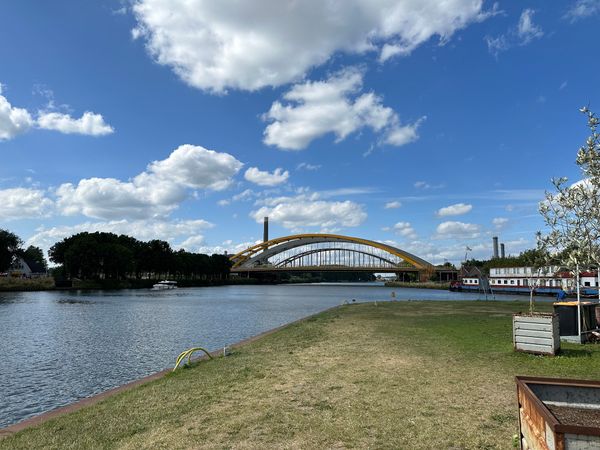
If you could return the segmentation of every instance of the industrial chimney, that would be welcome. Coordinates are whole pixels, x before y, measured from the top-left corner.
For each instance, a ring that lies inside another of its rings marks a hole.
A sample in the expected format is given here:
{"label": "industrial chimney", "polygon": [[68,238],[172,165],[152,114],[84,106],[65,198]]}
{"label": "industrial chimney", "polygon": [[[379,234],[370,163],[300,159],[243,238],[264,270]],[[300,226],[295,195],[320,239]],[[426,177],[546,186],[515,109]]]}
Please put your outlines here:
{"label": "industrial chimney", "polygon": [[263,242],[267,242],[269,239],[269,235],[268,231],[269,231],[268,217],[264,217],[264,227]]}
{"label": "industrial chimney", "polygon": [[493,238],[493,258],[496,259],[499,257],[498,246],[498,237],[496,236],[494,237]]}
{"label": "industrial chimney", "polygon": [[500,256],[503,260],[505,257],[505,245],[506,244],[502,243],[500,245]]}

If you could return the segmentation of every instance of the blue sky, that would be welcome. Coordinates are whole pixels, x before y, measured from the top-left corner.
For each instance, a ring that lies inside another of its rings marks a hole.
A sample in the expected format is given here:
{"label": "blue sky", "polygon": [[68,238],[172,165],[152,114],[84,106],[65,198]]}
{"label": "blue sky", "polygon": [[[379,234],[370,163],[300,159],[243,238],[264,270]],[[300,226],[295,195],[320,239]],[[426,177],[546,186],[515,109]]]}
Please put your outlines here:
{"label": "blue sky", "polygon": [[577,182],[576,151],[588,135],[584,116],[577,110],[584,105],[600,111],[600,94],[596,80],[600,67],[595,48],[600,17],[599,0],[498,2],[411,0],[355,0],[343,2],[261,0],[249,2],[220,1],[37,2],[24,0],[0,5],[0,226],[43,248],[75,232],[99,230],[167,240],[176,248],[207,252],[236,251],[262,237],[262,216],[270,215],[272,237],[301,232],[332,232],[389,242],[435,263],[461,261],[468,245],[474,258],[491,255],[491,236],[498,235],[511,255],[534,245],[534,232],[544,228],[536,207],[554,176],[566,176]]}

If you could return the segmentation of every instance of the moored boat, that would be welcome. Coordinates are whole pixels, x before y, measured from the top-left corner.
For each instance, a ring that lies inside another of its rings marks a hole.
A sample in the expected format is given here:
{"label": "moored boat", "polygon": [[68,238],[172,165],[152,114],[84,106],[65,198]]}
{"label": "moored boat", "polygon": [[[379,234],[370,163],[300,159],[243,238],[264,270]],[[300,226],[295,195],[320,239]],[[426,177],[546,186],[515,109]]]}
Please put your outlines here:
{"label": "moored boat", "polygon": [[161,290],[176,289],[177,287],[177,283],[178,282],[174,281],[163,280],[153,285],[152,289],[155,290]]}

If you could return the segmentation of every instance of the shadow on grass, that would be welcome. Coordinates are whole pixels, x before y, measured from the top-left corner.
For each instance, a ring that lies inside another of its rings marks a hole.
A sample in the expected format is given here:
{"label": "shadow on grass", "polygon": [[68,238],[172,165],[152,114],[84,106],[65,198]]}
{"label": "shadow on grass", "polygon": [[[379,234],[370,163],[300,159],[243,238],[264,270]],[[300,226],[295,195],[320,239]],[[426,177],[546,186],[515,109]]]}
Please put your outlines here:
{"label": "shadow on grass", "polygon": [[584,358],[591,357],[592,355],[592,350],[583,348],[579,349],[575,349],[567,348],[569,349],[561,348],[559,355],[559,356],[569,358]]}

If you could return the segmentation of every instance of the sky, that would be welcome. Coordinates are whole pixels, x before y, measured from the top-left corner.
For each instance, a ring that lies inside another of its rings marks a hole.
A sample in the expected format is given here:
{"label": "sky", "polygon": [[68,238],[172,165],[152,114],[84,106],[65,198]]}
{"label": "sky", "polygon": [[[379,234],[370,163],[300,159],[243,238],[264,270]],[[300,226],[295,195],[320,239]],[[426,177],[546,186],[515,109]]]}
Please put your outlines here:
{"label": "sky", "polygon": [[305,232],[328,232],[387,242],[436,264],[491,257],[493,235],[514,255],[535,245],[535,232],[545,228],[537,207],[554,177],[581,178],[574,157],[588,135],[585,117],[578,111],[583,105],[600,112],[597,46],[600,12],[600,0],[547,1],[409,0],[257,0],[244,2],[229,0],[36,1],[0,2],[0,227],[45,250],[61,239],[80,231],[104,231],[127,234],[143,240],[164,239],[176,249],[209,253],[236,252],[262,239],[262,219],[269,215],[271,238]]}

